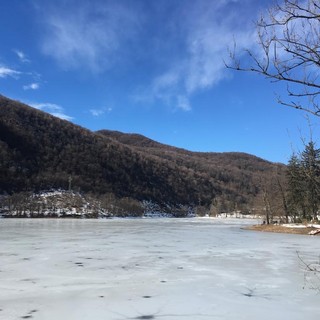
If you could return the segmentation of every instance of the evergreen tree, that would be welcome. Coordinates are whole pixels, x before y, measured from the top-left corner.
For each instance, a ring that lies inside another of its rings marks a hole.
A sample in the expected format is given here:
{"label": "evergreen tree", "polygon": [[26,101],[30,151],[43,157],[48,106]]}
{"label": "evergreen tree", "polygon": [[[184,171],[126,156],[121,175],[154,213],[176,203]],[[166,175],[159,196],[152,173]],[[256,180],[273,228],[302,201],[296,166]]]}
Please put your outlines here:
{"label": "evergreen tree", "polygon": [[301,162],[303,170],[303,174],[304,182],[306,185],[306,198],[308,209],[309,214],[315,219],[317,218],[317,214],[319,207],[320,201],[319,196],[320,198],[320,149],[316,148],[314,141],[310,141],[306,146],[304,150],[301,155]]}
{"label": "evergreen tree", "polygon": [[302,219],[306,219],[306,188],[304,176],[300,159],[294,152],[289,161],[287,169],[288,194],[288,201],[289,209],[294,218],[298,217]]}

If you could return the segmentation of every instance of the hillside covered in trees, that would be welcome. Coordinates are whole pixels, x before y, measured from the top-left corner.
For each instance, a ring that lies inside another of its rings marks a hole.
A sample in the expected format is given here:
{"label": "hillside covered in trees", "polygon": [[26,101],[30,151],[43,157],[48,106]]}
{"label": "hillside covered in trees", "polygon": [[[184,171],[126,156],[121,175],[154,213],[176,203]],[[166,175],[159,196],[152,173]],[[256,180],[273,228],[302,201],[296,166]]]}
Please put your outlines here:
{"label": "hillside covered in trees", "polygon": [[113,196],[118,199],[131,198],[140,201],[151,201],[158,204],[197,206],[217,206],[220,211],[253,208],[256,200],[261,198],[267,182],[273,176],[282,177],[284,165],[271,163],[251,155],[240,153],[199,153],[164,145],[137,134],[128,134],[105,130],[93,132],[69,122],[5,97],[0,96],[0,194],[11,194],[25,191],[38,192],[42,190],[67,189],[94,195],[100,198]]}

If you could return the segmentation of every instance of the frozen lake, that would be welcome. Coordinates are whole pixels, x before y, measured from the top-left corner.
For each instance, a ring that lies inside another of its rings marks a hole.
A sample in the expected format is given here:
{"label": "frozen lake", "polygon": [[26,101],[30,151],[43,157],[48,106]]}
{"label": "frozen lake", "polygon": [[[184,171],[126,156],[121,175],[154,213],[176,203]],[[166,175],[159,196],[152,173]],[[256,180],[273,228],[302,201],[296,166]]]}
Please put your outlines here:
{"label": "frozen lake", "polygon": [[195,320],[213,319],[226,320],[283,320],[320,319],[320,293],[309,288],[315,282],[305,283],[303,267],[297,255],[297,251],[307,262],[318,261],[320,253],[320,237],[264,233],[242,230],[240,226],[250,222],[242,220],[187,219],[93,220],[0,219],[0,319],[7,320],[29,319],[50,320],[120,320],[124,319]]}

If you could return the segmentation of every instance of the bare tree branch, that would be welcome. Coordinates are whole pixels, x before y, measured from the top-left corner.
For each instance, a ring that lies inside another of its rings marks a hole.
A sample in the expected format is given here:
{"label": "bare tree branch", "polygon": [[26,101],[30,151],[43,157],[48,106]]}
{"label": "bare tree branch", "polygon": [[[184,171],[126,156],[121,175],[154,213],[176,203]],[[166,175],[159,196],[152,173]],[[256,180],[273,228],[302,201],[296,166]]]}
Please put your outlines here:
{"label": "bare tree branch", "polygon": [[[277,101],[282,105],[292,107],[312,114],[320,117],[320,83],[319,79],[320,73],[320,5],[318,1],[312,0],[284,0],[281,4],[278,3],[272,8],[256,22],[257,45],[255,50],[249,49],[245,49],[243,53],[237,52],[236,42],[230,54],[231,63],[225,63],[226,67],[234,70],[254,72],[264,76],[272,82],[282,82],[288,84],[287,91],[288,97],[294,98],[294,101],[284,101],[282,98]],[[240,59],[244,54],[247,58]],[[247,65],[246,61],[251,61]]]}
{"label": "bare tree branch", "polygon": [[301,263],[304,270],[304,275],[305,283],[309,285],[311,289],[315,290],[320,291],[320,259],[319,257],[319,261],[308,262],[300,256],[299,252],[297,250],[297,256]]}

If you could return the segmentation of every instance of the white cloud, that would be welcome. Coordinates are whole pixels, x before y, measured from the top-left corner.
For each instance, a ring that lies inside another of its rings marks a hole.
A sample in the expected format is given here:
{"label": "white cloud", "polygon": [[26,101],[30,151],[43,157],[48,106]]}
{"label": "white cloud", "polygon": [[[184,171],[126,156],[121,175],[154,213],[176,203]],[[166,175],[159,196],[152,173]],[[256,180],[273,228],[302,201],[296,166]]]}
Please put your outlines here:
{"label": "white cloud", "polygon": [[124,51],[122,45],[128,42],[133,35],[138,27],[139,23],[135,6],[127,7],[122,5],[118,2],[102,1],[87,2],[83,1],[71,1],[67,3],[58,1],[58,5],[51,4],[43,7],[44,22],[46,26],[46,34],[43,40],[42,49],[45,54],[52,57],[67,69],[76,68],[85,68],[95,72],[103,71],[113,65]]}
{"label": "white cloud", "polygon": [[94,109],[90,109],[89,111],[92,115],[93,116],[98,117],[106,113],[106,112],[109,113],[112,111],[112,108],[110,107],[106,108]]}
{"label": "white cloud", "polygon": [[28,85],[24,85],[23,88],[25,90],[35,90],[39,89],[40,86],[39,83],[32,83]]}
{"label": "white cloud", "polygon": [[248,21],[249,11],[242,15],[240,10],[246,10],[253,1],[244,1],[246,4],[245,9],[241,8],[244,4],[237,1],[227,0],[220,0],[218,1],[198,1],[192,2],[191,6],[185,11],[183,16],[180,16],[179,29],[184,41],[185,46],[183,55],[174,64],[171,60],[171,65],[160,74],[155,77],[151,85],[150,91],[155,99],[160,99],[167,103],[186,111],[191,110],[191,105],[190,100],[194,94],[206,89],[210,89],[216,85],[221,81],[229,77],[230,73],[226,70],[224,62],[228,56],[228,47],[232,45],[235,38],[237,43],[238,48],[250,48],[254,42],[254,34],[252,30],[253,26],[250,21],[254,20],[254,15]]}
{"label": "white cloud", "polygon": [[52,115],[61,119],[69,121],[73,120],[74,118],[63,113],[55,112],[54,112],[50,114],[52,114]]}
{"label": "white cloud", "polygon": [[64,109],[60,106],[56,104],[50,103],[30,103],[28,104],[34,108],[41,110],[47,110],[56,111],[60,111]]}
{"label": "white cloud", "polygon": [[177,103],[177,108],[181,109],[185,111],[190,111],[191,109],[190,101],[189,101],[188,97],[179,95],[178,97],[177,95],[177,99],[178,105]]}
{"label": "white cloud", "polygon": [[96,117],[97,117],[105,113],[105,111],[100,109],[101,110],[95,109],[91,109],[89,110],[92,115]]}
{"label": "white cloud", "polygon": [[31,107],[47,112],[59,118],[70,121],[73,120],[73,117],[66,115],[64,111],[64,108],[59,105],[51,103],[28,103]]}
{"label": "white cloud", "polygon": [[[77,69],[84,72],[88,69],[94,72],[99,72],[120,65],[124,57],[131,57],[124,63],[141,62],[144,58],[150,65],[150,70],[146,70],[142,67],[141,71],[149,75],[149,85],[138,83],[139,89],[133,96],[134,100],[146,103],[158,101],[179,109],[187,111],[191,109],[192,97],[203,90],[209,90],[232,74],[225,69],[224,61],[228,55],[227,48],[236,40],[239,48],[246,47],[250,48],[253,42],[252,22],[258,14],[257,0],[204,0],[165,2],[134,2],[127,0],[121,1],[95,0],[90,3],[84,0],[38,1],[38,7],[43,18],[44,34],[41,45],[43,53],[53,58],[66,69]],[[95,116],[101,115],[101,109],[93,109],[89,111]]]}
{"label": "white cloud", "polygon": [[[22,72],[14,69],[10,67],[4,65],[0,65],[0,78],[6,78],[10,77],[15,79],[16,80],[21,80],[21,78],[28,79],[24,81],[32,82],[21,87],[25,90],[35,90],[39,89],[40,85],[39,83],[41,80],[41,76],[40,74],[33,71],[26,71]],[[22,59],[26,59],[23,53],[19,51],[15,51],[19,57],[20,54],[21,58]]]}
{"label": "white cloud", "polygon": [[29,63],[30,61],[27,57],[25,53],[20,50],[13,50],[16,54],[20,60],[21,62],[25,63]]}
{"label": "white cloud", "polygon": [[4,78],[9,77],[17,78],[21,73],[21,72],[14,70],[10,68],[4,66],[0,66],[0,78]]}

